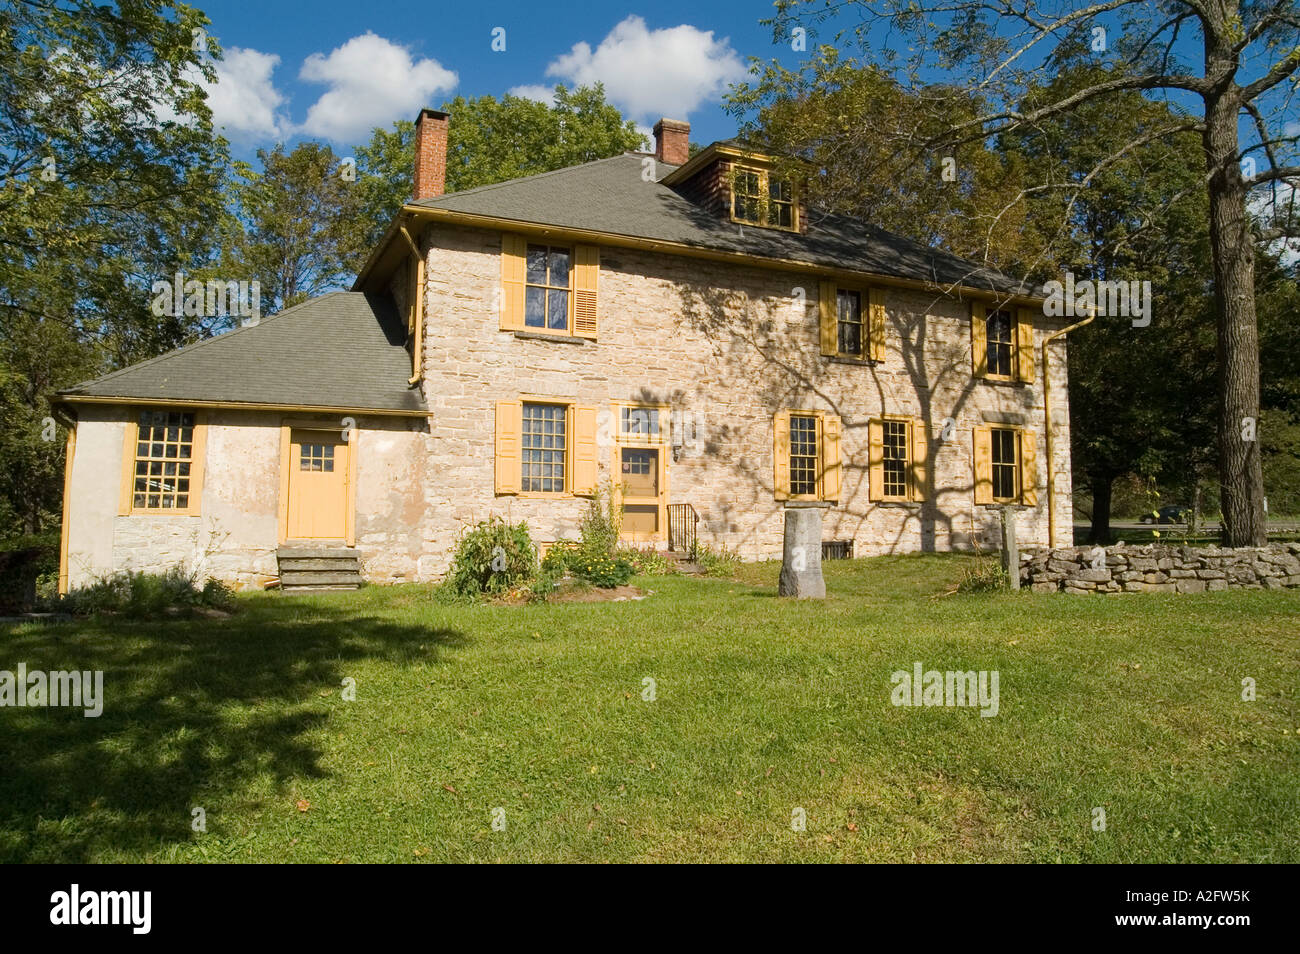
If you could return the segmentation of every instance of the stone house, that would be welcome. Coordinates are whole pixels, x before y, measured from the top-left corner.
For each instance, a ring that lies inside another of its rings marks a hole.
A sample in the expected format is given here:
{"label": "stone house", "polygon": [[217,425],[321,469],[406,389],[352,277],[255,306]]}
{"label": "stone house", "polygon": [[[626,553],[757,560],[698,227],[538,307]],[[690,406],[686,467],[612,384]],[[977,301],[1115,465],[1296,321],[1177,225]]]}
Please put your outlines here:
{"label": "stone house", "polygon": [[689,154],[687,124],[665,119],[655,126],[655,153],[632,153],[456,194],[444,194],[448,115],[425,109],[418,118],[414,198],[399,211],[350,291],[326,294],[261,321],[63,391],[58,404],[70,423],[61,586],[74,588],[116,570],[182,566],[239,584],[261,585],[277,577],[287,546],[341,551],[358,558],[363,578],[377,582],[436,579],[445,571],[462,528],[494,514],[525,521],[541,544],[575,536],[580,516],[599,487],[616,487],[625,510],[623,533],[631,545],[680,548],[693,529],[700,542],[754,559],[779,556],[785,506],[823,506],[826,541],[851,541],[856,556],[994,544],[998,506],[1019,506],[1018,536],[1027,546],[1069,539],[1071,523],[1067,375],[1063,343],[1042,346],[1065,322],[1044,316],[1040,294],[1009,277],[857,221],[809,208],[789,167],[732,140]]}

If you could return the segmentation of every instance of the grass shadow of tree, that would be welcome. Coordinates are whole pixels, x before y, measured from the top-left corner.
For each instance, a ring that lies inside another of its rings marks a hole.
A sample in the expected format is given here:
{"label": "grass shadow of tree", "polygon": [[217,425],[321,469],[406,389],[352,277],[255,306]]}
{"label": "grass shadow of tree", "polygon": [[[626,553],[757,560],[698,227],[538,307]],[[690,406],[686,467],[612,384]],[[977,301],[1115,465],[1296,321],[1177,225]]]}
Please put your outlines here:
{"label": "grass shadow of tree", "polygon": [[97,860],[103,851],[148,851],[192,839],[191,810],[198,805],[213,811],[222,794],[257,789],[256,781],[282,792],[294,779],[326,776],[318,735],[330,720],[329,692],[336,692],[351,667],[370,659],[406,665],[441,662],[445,651],[469,642],[458,630],[402,625],[315,602],[295,604],[275,599],[257,599],[228,621],[193,620],[139,623],[116,620],[11,630],[0,667],[13,671],[21,661],[31,670],[104,670],[103,714],[87,719],[80,708],[1,708],[0,718],[0,862],[84,862]]}

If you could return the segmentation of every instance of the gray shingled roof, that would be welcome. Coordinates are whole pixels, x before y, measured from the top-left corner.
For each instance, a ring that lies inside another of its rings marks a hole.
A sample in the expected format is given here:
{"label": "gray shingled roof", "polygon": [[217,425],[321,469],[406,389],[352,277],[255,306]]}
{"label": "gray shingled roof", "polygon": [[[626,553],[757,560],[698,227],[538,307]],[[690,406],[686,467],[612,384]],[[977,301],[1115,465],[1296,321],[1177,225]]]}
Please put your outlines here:
{"label": "gray shingled roof", "polygon": [[1004,293],[1037,294],[1039,290],[1000,273],[848,217],[811,211],[807,234],[737,225],[709,213],[658,181],[678,167],[655,161],[655,181],[642,180],[644,155],[630,153],[559,170],[423,200],[413,205],[551,226],[590,230],[626,237],[673,242],[706,249],[763,256],[913,280],[959,284]]}
{"label": "gray shingled roof", "polygon": [[405,349],[406,327],[387,295],[335,291],[294,306],[255,324],[194,344],[59,392],[64,398],[81,396],[348,408],[382,411],[423,411],[425,407],[420,391],[406,385],[412,371],[410,355]]}

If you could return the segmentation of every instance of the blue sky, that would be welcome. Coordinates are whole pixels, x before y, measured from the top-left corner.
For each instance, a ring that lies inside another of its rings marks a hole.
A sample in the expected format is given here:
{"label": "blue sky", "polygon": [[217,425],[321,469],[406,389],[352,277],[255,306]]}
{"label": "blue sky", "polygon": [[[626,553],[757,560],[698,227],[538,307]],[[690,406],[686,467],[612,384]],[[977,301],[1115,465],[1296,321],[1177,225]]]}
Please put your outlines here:
{"label": "blue sky", "polygon": [[[408,2],[363,3],[329,0],[313,3],[199,0],[226,55],[210,102],[237,155],[247,159],[256,148],[301,138],[324,139],[342,151],[369,138],[369,128],[413,117],[418,109],[454,96],[501,95],[511,90],[541,97],[557,82],[573,85],[598,79],[605,83],[608,97],[639,125],[648,127],[662,114],[692,122],[692,139],[705,143],[733,135],[736,123],[719,105],[728,84],[744,77],[748,57],[796,56],[786,47],[774,47],[770,30],[757,22],[773,12],[768,0],[727,0],[708,4],[660,0],[652,5],[514,2],[456,3]],[[495,29],[504,29],[505,51],[492,50]]]}

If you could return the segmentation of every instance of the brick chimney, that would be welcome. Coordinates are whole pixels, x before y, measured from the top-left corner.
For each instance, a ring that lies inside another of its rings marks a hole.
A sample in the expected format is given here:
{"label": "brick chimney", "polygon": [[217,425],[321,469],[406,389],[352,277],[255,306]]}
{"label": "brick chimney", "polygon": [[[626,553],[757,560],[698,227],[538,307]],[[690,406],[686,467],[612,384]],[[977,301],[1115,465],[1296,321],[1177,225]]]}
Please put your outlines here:
{"label": "brick chimney", "polygon": [[449,117],[447,113],[426,108],[421,110],[415,122],[415,160],[413,182],[413,199],[418,200],[444,195],[446,178],[446,159],[448,139]]}
{"label": "brick chimney", "polygon": [[689,142],[690,126],[688,122],[665,118],[661,118],[653,127],[656,144],[655,155],[659,161],[678,166],[685,164],[689,157]]}

